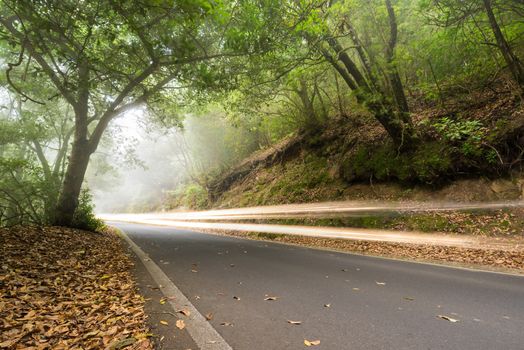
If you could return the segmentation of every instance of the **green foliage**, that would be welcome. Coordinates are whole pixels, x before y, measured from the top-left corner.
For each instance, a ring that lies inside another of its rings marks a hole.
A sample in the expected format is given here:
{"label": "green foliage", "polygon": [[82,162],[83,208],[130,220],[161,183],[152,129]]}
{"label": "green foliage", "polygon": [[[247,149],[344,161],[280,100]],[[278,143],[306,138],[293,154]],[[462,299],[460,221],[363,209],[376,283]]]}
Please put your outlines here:
{"label": "green foliage", "polygon": [[73,227],[94,232],[102,230],[105,226],[105,224],[102,220],[98,219],[94,213],[94,205],[92,201],[92,196],[87,188],[86,188],[81,191],[79,198],[79,203],[77,208],[74,214],[72,225]]}
{"label": "green foliage", "polygon": [[[466,157],[481,157],[484,151],[483,143],[488,131],[479,120],[458,120],[454,121],[447,117],[443,117],[433,125],[444,140],[452,144],[457,145],[461,153]],[[492,154],[487,153],[488,161],[492,159]]]}
{"label": "green foliage", "polygon": [[274,179],[268,182],[267,180],[256,184],[250,193],[246,192],[243,197],[241,205],[260,205],[276,203],[294,203],[315,200],[315,196],[320,195],[316,189],[331,185],[334,181],[328,174],[327,159],[312,154],[308,154],[304,159],[299,159],[274,168],[272,170]]}
{"label": "green foliage", "polygon": [[172,193],[170,195],[174,201],[169,205],[174,208],[183,207],[190,209],[199,210],[207,208],[209,204],[208,193],[206,189],[202,186],[198,184],[194,183],[190,183],[182,186]]}

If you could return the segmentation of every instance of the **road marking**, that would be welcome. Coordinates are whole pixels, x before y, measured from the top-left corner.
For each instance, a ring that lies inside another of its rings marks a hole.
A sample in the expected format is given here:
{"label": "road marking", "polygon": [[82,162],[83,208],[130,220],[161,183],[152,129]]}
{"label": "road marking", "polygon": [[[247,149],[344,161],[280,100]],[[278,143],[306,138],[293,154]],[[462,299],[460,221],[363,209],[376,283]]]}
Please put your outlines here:
{"label": "road marking", "polygon": [[197,345],[202,350],[232,350],[232,348],[212,326],[187,298],[173,283],[157,264],[155,264],[143,250],[131,240],[123,230],[119,229],[122,236],[130,246],[134,252],[139,258],[157,284],[162,286],[161,290],[164,296],[173,298],[168,298],[168,302],[173,309],[175,313],[183,309],[190,311],[190,317],[183,317],[188,332]]}

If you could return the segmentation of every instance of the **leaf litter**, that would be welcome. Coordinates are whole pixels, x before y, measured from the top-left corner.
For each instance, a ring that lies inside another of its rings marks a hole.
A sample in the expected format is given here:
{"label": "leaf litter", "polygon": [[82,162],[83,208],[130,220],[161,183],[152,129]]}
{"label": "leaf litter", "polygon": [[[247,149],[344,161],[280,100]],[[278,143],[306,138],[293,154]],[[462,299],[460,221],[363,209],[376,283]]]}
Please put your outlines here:
{"label": "leaf litter", "polygon": [[135,349],[148,350],[153,348],[149,340],[150,334],[145,323],[144,300],[138,293],[130,271],[133,264],[126,254],[121,239],[112,232],[96,233],[60,227],[18,227],[0,229],[0,249],[2,256],[0,279],[0,348],[20,349],[118,349],[131,347]]}

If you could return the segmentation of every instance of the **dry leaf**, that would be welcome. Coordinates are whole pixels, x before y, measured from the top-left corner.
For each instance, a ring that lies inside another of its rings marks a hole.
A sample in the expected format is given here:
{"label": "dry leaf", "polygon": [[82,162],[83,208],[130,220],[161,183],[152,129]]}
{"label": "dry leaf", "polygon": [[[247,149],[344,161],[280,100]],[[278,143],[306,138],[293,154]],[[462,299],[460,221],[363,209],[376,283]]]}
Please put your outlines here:
{"label": "dry leaf", "polygon": [[445,315],[437,315],[437,317],[448,321],[454,323],[459,322],[459,320],[457,319],[455,319]]}
{"label": "dry leaf", "polygon": [[386,283],[384,282],[377,282],[376,280],[376,284],[379,285],[386,285]]}
{"label": "dry leaf", "polygon": [[240,297],[234,296],[233,295],[233,299],[238,300],[240,300]]}
{"label": "dry leaf", "polygon": [[316,340],[312,341],[308,340],[304,340],[304,345],[309,347],[312,346],[316,346],[320,344],[320,340]]}
{"label": "dry leaf", "polygon": [[331,307],[331,304],[324,304],[324,307],[329,308]]}
{"label": "dry leaf", "polygon": [[219,324],[222,326],[233,326],[233,324],[229,322],[223,322]]}
{"label": "dry leaf", "polygon": [[287,320],[288,323],[294,325],[301,325],[302,321],[299,321]]}
{"label": "dry leaf", "polygon": [[180,313],[187,317],[190,316],[190,311],[186,309],[181,309],[183,310],[179,310],[178,313]]}
{"label": "dry leaf", "polygon": [[206,320],[209,321],[213,319],[213,313],[209,313],[205,315]]}
{"label": "dry leaf", "polygon": [[166,326],[170,323],[166,322],[168,321],[162,320],[159,322],[163,325],[167,325]]}
{"label": "dry leaf", "polygon": [[177,320],[175,325],[176,325],[177,328],[181,330],[185,328],[185,323],[184,321],[179,319],[180,320]]}
{"label": "dry leaf", "polygon": [[278,299],[278,297],[274,296],[271,296],[267,297],[263,300],[268,301],[274,301]]}

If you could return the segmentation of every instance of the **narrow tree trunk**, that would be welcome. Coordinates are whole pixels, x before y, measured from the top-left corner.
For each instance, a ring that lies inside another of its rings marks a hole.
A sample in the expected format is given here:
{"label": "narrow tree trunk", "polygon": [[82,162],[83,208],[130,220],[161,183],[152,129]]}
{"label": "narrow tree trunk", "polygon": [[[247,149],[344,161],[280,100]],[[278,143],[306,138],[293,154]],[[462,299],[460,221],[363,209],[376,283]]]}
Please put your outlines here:
{"label": "narrow tree trunk", "polygon": [[317,127],[319,123],[315,112],[313,103],[314,95],[310,98],[307,85],[304,79],[300,79],[299,87],[296,92],[300,99],[302,104],[303,113],[306,120],[305,125],[306,128],[311,129]]}
{"label": "narrow tree trunk", "polygon": [[91,153],[89,142],[85,139],[77,140],[73,143],[71,152],[61,191],[56,209],[55,224],[62,226],[71,226],[76,209],[78,206],[78,200],[84,178],[88,165]]}
{"label": "narrow tree trunk", "polygon": [[510,46],[505,38],[495,17],[492,6],[491,0],[483,0],[484,6],[486,10],[490,24],[499,48],[504,58],[504,59],[514,78],[519,85],[522,91],[524,89],[524,69],[521,63],[517,57],[513,52]]}
{"label": "narrow tree trunk", "polygon": [[408,121],[407,114],[409,113],[409,109],[401,80],[395,62],[394,64],[395,48],[397,43],[398,31],[395,12],[390,0],[385,1],[388,13],[390,28],[390,38],[386,52],[388,77],[389,79],[396,104],[405,121]]}

